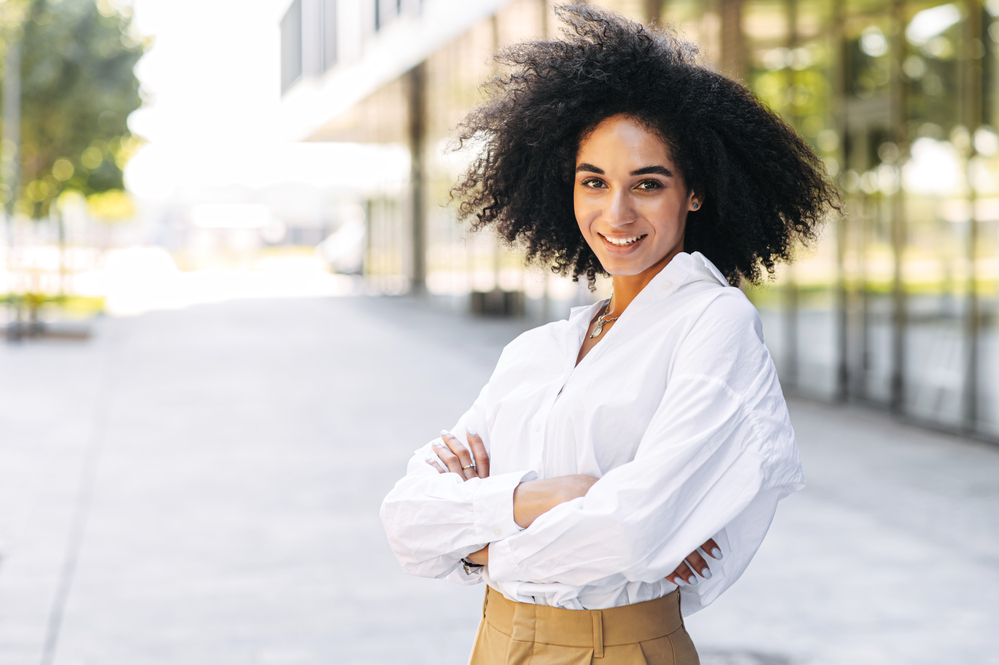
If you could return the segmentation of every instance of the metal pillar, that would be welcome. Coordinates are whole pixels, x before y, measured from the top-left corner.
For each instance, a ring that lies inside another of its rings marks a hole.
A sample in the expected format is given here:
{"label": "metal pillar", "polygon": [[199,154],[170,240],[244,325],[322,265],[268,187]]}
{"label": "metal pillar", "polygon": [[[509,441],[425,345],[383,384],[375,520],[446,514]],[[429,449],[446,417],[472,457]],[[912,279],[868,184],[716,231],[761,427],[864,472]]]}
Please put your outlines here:
{"label": "metal pillar", "polygon": [[9,301],[14,319],[8,323],[7,336],[10,341],[19,341],[22,333],[22,313],[13,282],[15,237],[14,226],[14,210],[19,188],[20,173],[21,85],[21,37],[23,32],[19,22],[12,25],[8,25],[6,32],[7,42],[4,55],[5,63],[2,87],[3,143],[0,152],[0,175],[4,184],[9,190],[9,197],[4,206],[8,239],[8,265],[12,281],[9,297]]}
{"label": "metal pillar", "polygon": [[426,131],[426,63],[422,62],[407,73],[408,90],[409,132],[411,160],[410,180],[411,228],[411,292],[415,294],[424,294],[426,285],[426,239],[424,202],[425,180],[425,167],[424,142]]}
{"label": "metal pillar", "polygon": [[721,68],[723,73],[736,80],[743,81],[745,74],[745,50],[741,19],[743,0],[719,0],[719,7],[721,18]]}
{"label": "metal pillar", "polygon": [[[908,320],[903,270],[903,258],[906,241],[903,191],[900,187],[891,197],[891,239],[894,258],[893,293],[893,353],[890,403],[892,411],[899,413],[903,411],[905,400],[905,338]],[[893,31],[891,54],[893,73],[891,87],[891,126],[895,134],[895,142],[902,154],[908,154],[908,137],[902,133],[906,116],[905,92],[901,67],[906,47],[904,32],[905,21],[904,0],[894,0],[891,10]]]}
{"label": "metal pillar", "polygon": [[[848,315],[849,295],[847,291],[845,269],[846,245],[848,241],[848,216],[838,216],[834,221],[836,228],[837,277],[836,286],[836,326],[837,364],[835,398],[839,401],[845,401],[849,395],[849,322]],[[845,145],[847,134],[847,126],[844,100],[847,93],[846,76],[846,59],[848,55],[845,43],[845,4],[843,0],[835,0],[833,7],[833,42],[836,48],[833,66],[833,114],[835,130],[839,139],[839,161],[844,169],[846,165],[846,154]]]}
{"label": "metal pillar", "polygon": [[[967,434],[977,430],[979,341],[981,329],[981,315],[979,307],[976,261],[978,238],[978,226],[974,211],[976,196],[975,187],[969,186],[969,216],[966,243],[967,259],[969,264],[964,325],[965,343],[965,365],[963,369],[962,412],[962,428]],[[965,0],[966,14],[960,57],[961,75],[960,114],[961,122],[972,136],[981,124],[982,117],[982,80],[983,34],[982,17],[983,9],[981,0]],[[968,154],[969,159],[975,155],[973,141]]]}
{"label": "metal pillar", "polygon": [[645,20],[646,24],[658,24],[661,18],[661,14],[662,4],[661,0],[644,0]]}
{"label": "metal pillar", "polygon": [[[781,378],[788,386],[799,387],[799,357],[800,353],[799,334],[800,325],[799,318],[799,289],[796,281],[793,264],[786,267],[786,279],[783,290],[785,308],[783,314],[785,347],[784,352],[784,372]],[[797,0],[785,0],[785,6],[787,25],[786,47],[789,53],[798,47],[797,20]],[[791,104],[785,98],[781,105],[782,115],[794,126],[798,125],[798,119]],[[785,85],[792,86],[794,74],[789,65],[785,64]]]}

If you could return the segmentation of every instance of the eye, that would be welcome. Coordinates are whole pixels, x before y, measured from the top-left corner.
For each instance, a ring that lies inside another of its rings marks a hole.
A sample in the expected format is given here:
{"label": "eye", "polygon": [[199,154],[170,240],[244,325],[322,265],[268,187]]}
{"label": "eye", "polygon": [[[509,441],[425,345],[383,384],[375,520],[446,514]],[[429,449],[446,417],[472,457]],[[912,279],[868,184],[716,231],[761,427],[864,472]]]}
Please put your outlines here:
{"label": "eye", "polygon": [[594,178],[587,178],[581,181],[581,186],[591,188],[600,188],[604,187],[604,183],[600,179]]}
{"label": "eye", "polygon": [[664,187],[662,183],[656,180],[644,180],[636,185],[636,189],[646,191],[650,191],[658,189],[662,189]]}

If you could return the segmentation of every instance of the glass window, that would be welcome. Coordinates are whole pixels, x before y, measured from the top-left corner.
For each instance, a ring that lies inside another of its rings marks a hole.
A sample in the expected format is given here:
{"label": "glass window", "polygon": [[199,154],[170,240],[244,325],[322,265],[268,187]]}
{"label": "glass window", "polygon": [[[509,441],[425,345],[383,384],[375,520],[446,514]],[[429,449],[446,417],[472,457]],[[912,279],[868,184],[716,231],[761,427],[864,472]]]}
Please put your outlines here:
{"label": "glass window", "polygon": [[281,88],[282,92],[286,91],[290,86],[302,76],[302,25],[301,0],[294,0],[287,11],[280,24],[281,43]]}

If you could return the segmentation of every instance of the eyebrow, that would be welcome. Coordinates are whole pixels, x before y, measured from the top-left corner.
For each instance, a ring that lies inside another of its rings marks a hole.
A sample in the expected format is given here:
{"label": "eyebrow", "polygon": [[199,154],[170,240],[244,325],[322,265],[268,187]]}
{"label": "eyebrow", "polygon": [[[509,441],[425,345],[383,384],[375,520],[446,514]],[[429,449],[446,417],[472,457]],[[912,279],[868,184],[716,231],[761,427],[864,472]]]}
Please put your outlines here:
{"label": "eyebrow", "polygon": [[[655,166],[648,166],[632,171],[629,175],[636,176],[650,174],[658,174],[667,177],[674,177],[673,172],[665,167],[657,165]],[[589,163],[582,163],[576,167],[575,172],[590,172],[602,175],[605,174],[604,170]]]}
{"label": "eyebrow", "polygon": [[657,165],[655,166],[648,166],[632,171],[630,175],[634,176],[650,174],[658,174],[667,177],[673,177],[673,172],[667,168],[662,166]]}

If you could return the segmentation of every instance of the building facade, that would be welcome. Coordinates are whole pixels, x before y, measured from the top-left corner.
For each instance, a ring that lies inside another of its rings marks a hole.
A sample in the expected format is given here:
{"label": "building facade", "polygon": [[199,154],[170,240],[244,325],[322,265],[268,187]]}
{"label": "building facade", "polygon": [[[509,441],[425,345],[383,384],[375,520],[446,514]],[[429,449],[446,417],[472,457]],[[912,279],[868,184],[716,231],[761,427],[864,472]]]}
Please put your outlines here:
{"label": "building facade", "polygon": [[[599,2],[636,20],[670,23],[701,47],[705,63],[745,83],[801,133],[823,159],[843,191],[848,214],[830,218],[819,241],[765,287],[747,290],[762,315],[768,344],[785,387],[817,398],[865,401],[934,427],[999,441],[999,0],[622,0]],[[439,305],[530,315],[542,320],[563,315],[567,307],[607,293],[603,282],[594,296],[575,283],[524,266],[521,256],[483,233],[473,237],[457,226],[447,203],[449,190],[469,156],[447,151],[455,126],[481,98],[480,83],[498,71],[490,56],[502,45],[556,33],[558,27],[547,0],[293,0],[282,23],[283,124],[297,140],[377,142],[406,146],[411,158],[408,182],[367,198],[366,275],[389,292],[422,291]]]}

